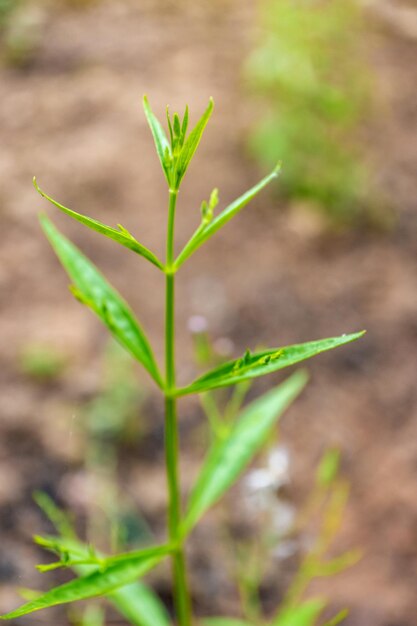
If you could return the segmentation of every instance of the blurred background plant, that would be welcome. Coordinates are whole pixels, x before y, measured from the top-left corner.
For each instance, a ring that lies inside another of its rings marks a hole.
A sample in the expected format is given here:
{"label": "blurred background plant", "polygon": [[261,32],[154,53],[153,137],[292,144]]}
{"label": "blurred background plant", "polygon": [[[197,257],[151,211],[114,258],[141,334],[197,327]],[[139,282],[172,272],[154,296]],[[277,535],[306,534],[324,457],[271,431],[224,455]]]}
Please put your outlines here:
{"label": "blurred background plant", "polygon": [[[337,555],[333,553],[334,544],[344,522],[350,486],[340,472],[340,450],[330,447],[319,460],[305,503],[296,505],[291,492],[291,455],[286,445],[277,445],[278,433],[274,431],[259,456],[265,463],[248,471],[240,482],[239,495],[232,498],[232,506],[223,520],[223,531],[230,557],[224,564],[230,568],[230,575],[238,589],[244,622],[222,622],[220,618],[204,620],[205,626],[253,626],[267,623],[271,626],[314,626],[329,604],[325,597],[309,597],[309,587],[317,579],[333,576],[356,564],[361,556],[359,549],[352,549]],[[247,381],[236,386],[233,391],[222,389],[201,394],[200,401],[206,417],[211,439],[215,441],[227,437],[249,391],[253,381]],[[227,337],[213,342],[210,337],[207,320],[202,316],[193,316],[188,323],[192,333],[196,363],[202,367],[212,367],[225,361],[234,347]],[[266,608],[262,596],[266,579],[271,587],[272,605]],[[343,610],[328,622],[334,626],[344,620],[348,612]]]}
{"label": "blurred background plant", "polygon": [[132,359],[115,341],[110,340],[103,355],[102,388],[86,405],[80,423],[82,428],[85,449],[86,471],[94,486],[94,497],[89,508],[87,524],[87,538],[103,550],[114,552],[125,550],[151,538],[152,534],[148,526],[127,495],[118,488],[118,468],[120,456],[125,446],[133,446],[138,445],[143,435],[145,421],[140,416],[147,395],[138,383]]}
{"label": "blurred background plant", "polygon": [[365,161],[359,138],[360,126],[369,114],[372,89],[372,73],[363,54],[362,43],[362,14],[356,0],[343,0],[336,2],[325,0],[259,0],[259,31],[258,42],[246,64],[245,75],[252,90],[258,97],[259,118],[249,138],[249,149],[261,163],[270,164],[282,158],[284,167],[279,189],[292,199],[305,201],[313,208],[321,210],[335,223],[352,223],[365,214],[370,202],[371,173]]}
{"label": "blurred background plant", "polygon": [[[200,621],[202,626],[315,626],[323,615],[328,615],[328,601],[324,596],[309,592],[309,585],[319,578],[333,576],[356,563],[361,556],[356,549],[335,556],[331,549],[343,524],[350,485],[339,473],[340,453],[337,449],[326,450],[319,462],[304,504],[296,504],[291,493],[291,456],[286,446],[277,444],[276,430],[270,436],[260,455],[261,464],[250,469],[239,483],[236,494],[222,505],[221,533],[225,539],[226,557],[223,564],[239,594],[242,619],[207,618]],[[72,515],[59,508],[45,492],[35,492],[35,500],[54,528],[55,534],[35,537],[36,544],[60,557],[60,566],[71,567],[77,574],[86,574],[91,566],[82,563],[92,557],[145,546],[155,538],[137,508],[132,506],[117,484],[117,467],[124,441],[139,441],[141,420],[136,419],[146,397],[137,384],[132,359],[113,340],[108,343],[103,356],[102,389],[85,407],[82,421],[86,451],[86,470],[95,483],[87,513],[86,532],[78,533]],[[170,626],[169,608],[146,583],[136,582],[106,596],[115,609],[133,626]],[[239,384],[233,391],[222,389],[201,394],[201,406],[208,420],[196,428],[197,438],[207,441],[207,428],[212,442],[227,437],[250,389],[251,381]],[[198,315],[190,318],[188,326],[192,334],[196,364],[203,368],[220,364],[230,357],[234,345],[226,336],[212,342],[205,317]],[[89,600],[83,606],[73,605],[67,609],[68,621],[75,626],[102,626],[109,617],[108,606],[103,598]],[[334,626],[344,620],[348,611],[342,610],[322,625]],[[25,600],[36,598],[36,591],[24,589],[20,593]],[[40,572],[55,569],[57,563],[39,565]],[[143,615],[143,605],[135,600],[145,598],[150,615]],[[264,602],[265,584],[270,592],[269,602]],[[101,551],[92,548],[92,541]]]}
{"label": "blurred background plant", "polygon": [[0,57],[3,64],[13,68],[24,69],[30,66],[34,60],[37,52],[41,45],[42,38],[45,34],[45,27],[48,16],[54,11],[67,9],[82,10],[93,6],[102,0],[0,0]]}
{"label": "blurred background plant", "polygon": [[[84,468],[72,484],[71,489],[77,488],[78,478],[82,479],[79,486],[84,507],[84,520],[81,531],[70,513],[62,510],[46,492],[36,492],[33,497],[57,533],[52,539],[50,535],[34,539],[40,546],[60,555],[63,560],[67,559],[79,562],[97,548],[104,553],[126,552],[134,547],[138,548],[154,540],[153,534],[140,510],[127,491],[120,486],[119,475],[120,460],[126,447],[134,447],[139,445],[143,436],[145,423],[140,414],[147,397],[145,391],[138,383],[133,360],[112,338],[105,347],[102,357],[101,386],[82,408],[79,426],[83,443],[85,464]],[[105,623],[106,611],[102,599],[90,601],[81,607],[74,605],[67,608],[68,621],[75,626],[100,626]],[[135,612],[135,594],[147,593],[147,588],[137,582],[120,594],[120,604],[127,607],[128,615]],[[146,625],[139,614],[130,620],[132,624]],[[86,573],[89,567],[81,565],[72,566],[77,573]],[[29,599],[34,592],[23,590],[22,598]],[[55,567],[47,564],[39,569],[47,572]],[[79,538],[80,534],[85,538],[82,542]],[[90,546],[94,543],[94,550]]]}
{"label": "blurred background plant", "polygon": [[43,2],[36,2],[29,0],[0,0],[0,56],[3,63],[9,67],[24,68],[30,65],[41,41],[46,14],[45,7]]}
{"label": "blurred background plant", "polygon": [[43,382],[51,382],[57,379],[64,371],[68,363],[67,355],[62,352],[55,345],[38,342],[30,342],[22,347],[19,357],[19,363],[22,373],[36,381]]}

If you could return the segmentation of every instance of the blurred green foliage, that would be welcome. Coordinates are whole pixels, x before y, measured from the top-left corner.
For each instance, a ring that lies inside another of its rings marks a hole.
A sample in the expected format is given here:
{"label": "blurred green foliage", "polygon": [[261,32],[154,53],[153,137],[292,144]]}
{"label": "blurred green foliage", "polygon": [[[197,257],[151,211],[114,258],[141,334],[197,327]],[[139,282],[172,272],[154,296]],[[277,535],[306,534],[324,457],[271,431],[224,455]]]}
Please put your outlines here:
{"label": "blurred green foliage", "polygon": [[30,66],[41,43],[45,25],[49,15],[58,10],[83,10],[103,0],[0,0],[0,61],[7,66],[18,69]]}
{"label": "blurred green foliage", "polygon": [[101,389],[84,407],[84,418],[82,422],[84,434],[86,467],[95,484],[96,500],[90,507],[88,523],[88,534],[94,542],[104,549],[120,550],[149,539],[150,533],[149,528],[128,497],[118,488],[118,467],[124,446],[137,446],[143,434],[144,422],[141,414],[146,396],[145,392],[138,384],[132,358],[112,339],[107,345],[103,357],[101,380]]}
{"label": "blurred green foliage", "polygon": [[28,0],[0,0],[0,55],[2,62],[9,66],[19,68],[24,68],[30,64],[41,39],[42,32],[42,28],[45,16],[44,8],[41,2],[35,2]]}
{"label": "blurred green foliage", "polygon": [[261,98],[259,121],[250,138],[250,149],[261,162],[273,164],[279,159],[284,160],[281,187],[289,197],[306,200],[320,207],[335,221],[349,221],[357,217],[367,195],[368,173],[362,159],[356,138],[359,124],[366,114],[370,100],[370,73],[361,53],[362,19],[356,0],[262,0],[259,11],[260,31],[259,41],[247,64],[247,77],[253,89]]}
{"label": "blurred green foliage", "polygon": [[26,375],[38,381],[44,382],[56,380],[65,368],[67,364],[67,359],[65,354],[60,351],[54,346],[42,343],[30,343],[23,347],[20,356],[20,369]]}
{"label": "blurred green foliage", "polygon": [[8,17],[18,5],[20,1],[16,0],[0,0],[0,25],[3,25],[5,21],[6,21]]}
{"label": "blurred green foliage", "polygon": [[111,441],[113,446],[119,441],[131,441],[140,437],[139,431],[141,427],[138,418],[146,394],[138,385],[132,359],[113,339],[107,346],[103,356],[102,385],[100,392],[93,398],[85,408],[85,424],[87,435],[92,438],[98,438],[105,441]]}

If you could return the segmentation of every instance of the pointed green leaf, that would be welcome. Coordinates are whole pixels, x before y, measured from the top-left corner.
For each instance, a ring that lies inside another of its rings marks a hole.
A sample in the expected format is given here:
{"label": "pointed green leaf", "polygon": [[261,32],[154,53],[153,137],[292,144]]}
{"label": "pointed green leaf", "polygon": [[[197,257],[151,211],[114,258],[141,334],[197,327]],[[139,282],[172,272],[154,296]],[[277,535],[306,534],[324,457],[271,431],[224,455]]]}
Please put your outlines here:
{"label": "pointed green leaf", "polygon": [[69,216],[90,228],[110,238],[145,258],[160,269],[163,269],[163,265],[153,253],[140,243],[123,227],[119,224],[119,230],[108,226],[94,219],[87,217],[68,208],[59,203],[42,191],[38,185],[35,176],[32,181],[39,194]]}
{"label": "pointed green leaf", "polygon": [[319,598],[307,601],[300,605],[284,609],[275,619],[271,624],[271,626],[314,626],[320,614],[323,610],[326,604],[327,603],[323,600]]}
{"label": "pointed green leaf", "polygon": [[[135,626],[171,626],[165,607],[156,594],[144,584],[140,582],[133,582],[118,589],[108,594],[107,597],[128,621]],[[37,503],[45,513],[57,530],[61,533],[64,537],[35,538],[35,541],[56,553],[66,553],[72,558],[88,558],[91,552],[90,548],[76,539],[75,531],[70,524],[67,516],[44,492],[35,492],[35,498]],[[94,566],[79,566],[71,567],[79,576],[86,575],[98,569]],[[23,599],[30,600],[35,599],[35,597],[26,597]],[[36,597],[42,594],[37,593]]]}
{"label": "pointed green leaf", "polygon": [[107,594],[135,580],[157,565],[165,557],[161,556],[150,556],[150,550],[145,550],[142,560],[138,558],[134,561],[121,561],[113,564],[103,571],[97,571],[54,588],[34,600],[27,603],[3,616],[0,619],[14,619],[32,612],[58,605]]}
{"label": "pointed green leaf", "polygon": [[181,129],[181,136],[182,142],[184,141],[188,126],[189,116],[189,109],[188,105],[186,105],[183,118]]}
{"label": "pointed green leaf", "polygon": [[[214,107],[214,103],[212,98],[210,98],[208,106],[202,116],[184,142],[176,164],[176,187],[177,189],[189,166],[191,160],[197,148],[203,133]],[[188,112],[187,110],[186,119],[188,125]]]}
{"label": "pointed green leaf", "polygon": [[203,465],[189,499],[187,511],[183,522],[182,533],[187,534],[199,519],[228,489],[238,477],[261,447],[274,424],[285,410],[298,395],[306,384],[307,378],[306,374],[301,371],[294,374],[279,386],[252,403],[244,410],[231,429],[227,437],[214,444]]}
{"label": "pointed green leaf", "polygon": [[159,598],[151,589],[141,582],[136,582],[116,590],[107,596],[110,601],[114,604],[122,615],[127,619],[129,623],[135,626],[170,626],[170,622],[167,611]]}
{"label": "pointed green leaf", "polygon": [[174,265],[178,267],[209,238],[228,222],[245,206],[265,187],[278,176],[281,167],[279,164],[271,173],[225,208],[222,212],[213,219],[207,223],[202,223],[192,236],[179,255]]}
{"label": "pointed green leaf", "polygon": [[146,95],[143,98],[143,104],[144,110],[150,129],[152,133],[157,153],[163,170],[169,184],[170,184],[169,173],[169,165],[167,162],[167,155],[171,157],[171,150],[169,142],[163,129],[159,121],[153,113]]}
{"label": "pointed green leaf", "polygon": [[[170,626],[167,612],[159,598],[144,584],[140,582],[133,582],[110,592],[106,596],[129,622],[135,626]],[[63,554],[68,554],[71,559],[88,559],[91,554],[91,550],[88,546],[77,540],[60,537],[35,537],[35,542],[54,553]],[[97,565],[76,565],[70,567],[80,576],[85,576],[99,570]],[[159,550],[161,557],[169,553],[169,549],[162,546]],[[137,562],[139,553],[132,553],[131,562]]]}
{"label": "pointed green leaf", "polygon": [[164,386],[149,343],[142,329],[127,304],[121,297],[108,283],[97,269],[74,245],[57,230],[46,216],[41,216],[41,225],[57,255],[75,285],[75,295],[98,315],[113,335],[136,359],[142,363],[159,386]]}
{"label": "pointed green leaf", "polygon": [[242,358],[225,363],[197,379],[190,385],[177,391],[178,396],[201,392],[238,383],[250,379],[272,373],[278,370],[285,368],[312,357],[320,353],[356,340],[363,335],[365,331],[301,344],[266,350],[252,354],[248,351]]}

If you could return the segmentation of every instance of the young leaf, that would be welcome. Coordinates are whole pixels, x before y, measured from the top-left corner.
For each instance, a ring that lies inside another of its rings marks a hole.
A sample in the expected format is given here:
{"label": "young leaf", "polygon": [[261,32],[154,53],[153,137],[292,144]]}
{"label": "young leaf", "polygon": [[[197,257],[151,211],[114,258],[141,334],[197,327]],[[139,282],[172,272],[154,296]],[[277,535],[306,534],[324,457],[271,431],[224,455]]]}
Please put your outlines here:
{"label": "young leaf", "polygon": [[169,142],[163,129],[157,118],[153,113],[146,95],[143,98],[143,105],[145,114],[154,139],[156,150],[163,170],[169,184],[170,184],[170,165],[169,161],[172,156]]}
{"label": "young leaf", "polygon": [[182,142],[184,142],[186,133],[187,132],[189,117],[189,109],[188,105],[186,105],[183,118],[181,129],[181,138]]}
{"label": "young leaf", "polygon": [[305,372],[299,371],[289,378],[283,383],[248,406],[232,427],[227,437],[215,443],[205,460],[189,499],[187,511],[184,520],[182,530],[184,535],[190,531],[199,519],[228,489],[238,477],[261,447],[274,424],[285,410],[298,395],[306,384],[307,378]]}
{"label": "young leaf", "polygon": [[272,621],[271,626],[313,626],[327,603],[321,599],[313,599],[303,603],[303,604],[293,607],[287,608],[280,612],[278,616]]}
{"label": "young leaf", "polygon": [[138,558],[134,561],[123,561],[115,563],[103,571],[97,571],[59,586],[47,592],[36,599],[27,603],[3,616],[0,619],[14,619],[35,611],[66,603],[72,602],[110,593],[116,589],[134,581],[154,567],[163,559],[164,555],[151,556],[151,551],[145,549],[143,559]]}
{"label": "young leaf", "polygon": [[75,295],[98,315],[113,335],[137,360],[141,362],[159,386],[164,386],[149,343],[142,329],[127,304],[115,290],[111,287],[93,264],[67,239],[55,228],[48,218],[41,216],[41,226],[60,260],[75,285]]}
{"label": "young leaf", "polygon": [[[194,128],[184,142],[176,164],[175,173],[176,178],[175,187],[178,188],[181,181],[187,170],[191,160],[198,146],[205,128],[213,110],[214,104],[213,99],[210,98],[208,106],[200,119]],[[186,119],[188,125],[188,112],[187,110]]]}
{"label": "young leaf", "polygon": [[314,356],[320,353],[340,346],[355,340],[362,336],[365,331],[357,333],[319,340],[302,344],[292,345],[280,348],[272,349],[252,354],[248,350],[242,358],[223,364],[199,378],[187,387],[178,389],[177,394],[179,396],[201,392],[238,383],[242,381],[265,375],[290,366]]}
{"label": "young leaf", "polygon": [[179,255],[175,263],[176,267],[178,267],[209,238],[214,234],[229,221],[261,191],[267,185],[278,176],[281,167],[279,164],[271,173],[225,208],[218,216],[206,223],[203,223],[194,233]]}
{"label": "young leaf", "polygon": [[163,269],[163,265],[153,253],[140,243],[123,227],[119,225],[119,230],[108,226],[94,219],[87,217],[68,208],[59,203],[42,191],[38,185],[35,176],[32,181],[39,194],[69,216],[90,228],[110,238],[145,258],[160,269]]}

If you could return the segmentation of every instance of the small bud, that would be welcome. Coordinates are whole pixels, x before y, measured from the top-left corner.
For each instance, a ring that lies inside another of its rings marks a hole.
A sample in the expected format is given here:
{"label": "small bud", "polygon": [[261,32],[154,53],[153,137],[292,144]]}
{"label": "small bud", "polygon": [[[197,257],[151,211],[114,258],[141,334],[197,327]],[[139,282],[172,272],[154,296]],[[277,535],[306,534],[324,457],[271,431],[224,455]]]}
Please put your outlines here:
{"label": "small bud", "polygon": [[216,188],[214,188],[211,193],[209,202],[209,206],[213,212],[219,201],[218,189]]}

